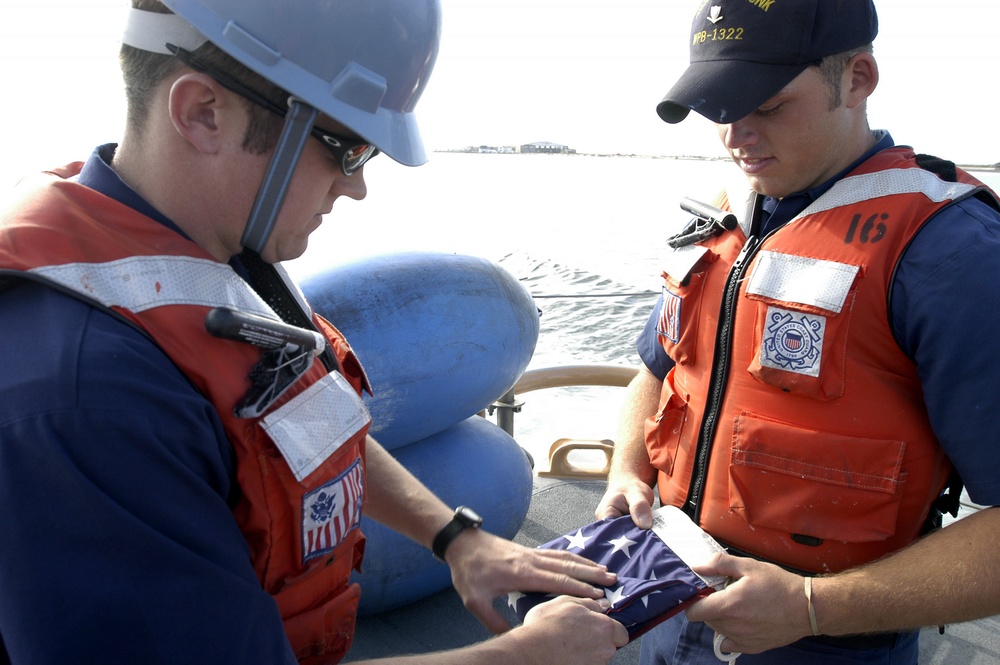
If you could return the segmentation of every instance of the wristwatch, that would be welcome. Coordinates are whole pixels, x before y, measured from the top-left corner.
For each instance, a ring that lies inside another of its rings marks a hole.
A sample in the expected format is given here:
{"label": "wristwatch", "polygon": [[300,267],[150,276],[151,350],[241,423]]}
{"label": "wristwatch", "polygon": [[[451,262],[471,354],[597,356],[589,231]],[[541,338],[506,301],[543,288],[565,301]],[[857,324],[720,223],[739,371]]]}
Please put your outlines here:
{"label": "wristwatch", "polygon": [[458,506],[455,511],[453,519],[438,532],[432,541],[432,552],[438,560],[445,562],[445,552],[454,539],[464,530],[468,528],[480,528],[484,520],[475,511],[465,506]]}

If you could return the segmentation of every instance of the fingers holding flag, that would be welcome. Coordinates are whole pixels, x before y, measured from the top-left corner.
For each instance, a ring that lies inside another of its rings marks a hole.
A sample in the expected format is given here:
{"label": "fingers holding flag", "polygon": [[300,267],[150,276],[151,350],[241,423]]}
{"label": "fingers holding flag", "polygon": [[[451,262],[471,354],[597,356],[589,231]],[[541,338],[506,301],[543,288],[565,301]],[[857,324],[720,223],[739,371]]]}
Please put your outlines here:
{"label": "fingers holding flag", "polygon": [[[615,573],[609,571],[607,566],[565,550],[530,549],[530,566],[540,573],[539,581],[545,586],[558,586],[564,589],[558,593],[582,597],[594,598],[603,597],[603,592],[595,587],[604,587],[615,583],[618,579]],[[540,588],[526,589],[532,591],[544,591],[550,589]],[[579,584],[585,581],[585,585]]]}
{"label": "fingers holding flag", "polygon": [[510,627],[508,621],[494,608],[493,599],[517,591],[532,591],[546,594],[576,596],[585,599],[596,599],[605,597],[602,587],[616,583],[617,577],[604,566],[567,551],[548,551],[530,548],[479,530],[468,530],[454,541],[447,554],[447,560],[451,568],[453,584],[461,597],[466,608],[494,633],[506,632]]}
{"label": "fingers holding flag", "polygon": [[692,568],[700,575],[724,576],[730,580],[724,588],[690,606],[685,612],[689,621],[705,623],[719,634],[725,635],[724,652],[758,653],[785,645],[811,634],[803,591],[802,578],[775,565],[744,557],[738,557],[723,553],[717,555],[707,564]]}
{"label": "fingers holding flag", "polygon": [[[608,601],[562,596],[532,608],[525,617],[523,630],[543,630],[550,643],[547,653],[547,661],[553,664],[584,665],[607,663],[615,654],[618,649],[629,642],[628,632],[622,624],[604,614],[608,606]],[[572,630],[559,630],[555,627],[572,626]]]}
{"label": "fingers holding flag", "polygon": [[609,485],[595,511],[595,518],[599,520],[627,515],[631,515],[633,522],[640,528],[647,529],[652,526],[652,506],[654,499],[652,487],[638,478],[634,478],[627,481]]}

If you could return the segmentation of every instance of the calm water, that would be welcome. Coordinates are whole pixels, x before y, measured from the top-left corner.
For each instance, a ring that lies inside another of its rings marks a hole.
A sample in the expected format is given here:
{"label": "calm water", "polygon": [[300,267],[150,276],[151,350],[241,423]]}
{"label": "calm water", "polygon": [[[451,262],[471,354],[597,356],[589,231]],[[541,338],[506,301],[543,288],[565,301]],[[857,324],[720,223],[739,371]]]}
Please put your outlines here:
{"label": "calm water", "polygon": [[[444,251],[484,257],[498,262],[522,282],[542,311],[540,338],[529,369],[558,365],[588,363],[638,364],[634,341],[659,293],[660,259],[670,228],[688,218],[677,204],[684,195],[709,201],[722,184],[742,177],[729,162],[561,155],[514,155],[434,153],[428,165],[408,169],[380,157],[366,167],[369,195],[363,202],[339,201],[314,236],[304,257],[287,265],[293,275],[305,276],[335,264],[367,255],[412,250]],[[624,389],[618,388],[566,388],[526,393],[524,411],[515,417],[515,437],[544,465],[549,447],[557,438],[598,439],[613,438]],[[978,174],[991,185],[1000,188],[1000,174]]]}
{"label": "calm water", "polygon": [[[722,177],[733,172],[727,163],[664,159],[554,155],[513,155],[434,153],[429,163],[414,170],[378,159],[366,167],[369,195],[363,202],[339,201],[311,240],[306,256],[288,265],[292,274],[304,276],[336,263],[366,255],[415,249],[451,252],[485,257],[499,263],[522,282],[542,311],[539,341],[529,368],[585,363],[638,364],[634,341],[659,293],[658,257],[665,245],[666,230],[687,218],[677,205],[682,196],[711,197]],[[515,436],[539,461],[546,457],[549,445],[558,438],[612,439],[623,390],[619,388],[568,388],[529,392],[523,412],[515,417]]]}

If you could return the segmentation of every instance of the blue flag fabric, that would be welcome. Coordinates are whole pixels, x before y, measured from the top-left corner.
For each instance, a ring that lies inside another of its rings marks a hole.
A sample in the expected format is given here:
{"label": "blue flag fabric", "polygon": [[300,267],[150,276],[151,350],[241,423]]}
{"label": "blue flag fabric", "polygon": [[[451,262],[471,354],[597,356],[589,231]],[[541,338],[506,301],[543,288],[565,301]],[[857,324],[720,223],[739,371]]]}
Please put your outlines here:
{"label": "blue flag fabric", "polygon": [[[618,576],[617,584],[605,588],[605,594],[612,606],[605,612],[626,627],[631,641],[699,599],[716,590],[697,575],[655,531],[637,528],[629,515],[595,522],[538,547],[567,550],[604,565]],[[521,621],[531,608],[554,597],[545,593],[509,593],[508,602]]]}

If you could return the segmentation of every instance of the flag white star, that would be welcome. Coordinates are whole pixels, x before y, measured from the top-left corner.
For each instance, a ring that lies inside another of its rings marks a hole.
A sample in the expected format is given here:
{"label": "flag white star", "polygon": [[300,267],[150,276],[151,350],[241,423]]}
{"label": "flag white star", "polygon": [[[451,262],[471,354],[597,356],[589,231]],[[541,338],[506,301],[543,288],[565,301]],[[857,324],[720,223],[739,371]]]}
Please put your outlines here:
{"label": "flag white star", "polygon": [[[648,597],[654,594],[662,592],[658,589],[645,594],[641,597],[642,603],[643,601],[644,606],[648,608]],[[656,581],[657,579],[655,575],[655,572],[651,572],[649,580],[652,581]]]}
{"label": "flag white star", "polygon": [[625,586],[621,586],[616,591],[609,588],[605,588],[605,594],[606,598],[610,603],[613,608],[618,601],[622,600],[625,594],[623,592]]}
{"label": "flag white star", "polygon": [[629,546],[636,544],[636,542],[629,539],[624,535],[619,538],[609,541],[609,544],[613,545],[612,553],[619,551],[623,551],[628,558],[632,557],[629,551]]}
{"label": "flag white star", "polygon": [[516,611],[516,606],[518,601],[526,595],[517,591],[513,591],[508,594],[508,605]]}
{"label": "flag white star", "polygon": [[582,529],[579,529],[576,534],[568,534],[563,537],[570,542],[569,549],[583,549],[588,541],[593,536],[584,536],[582,533]]}

